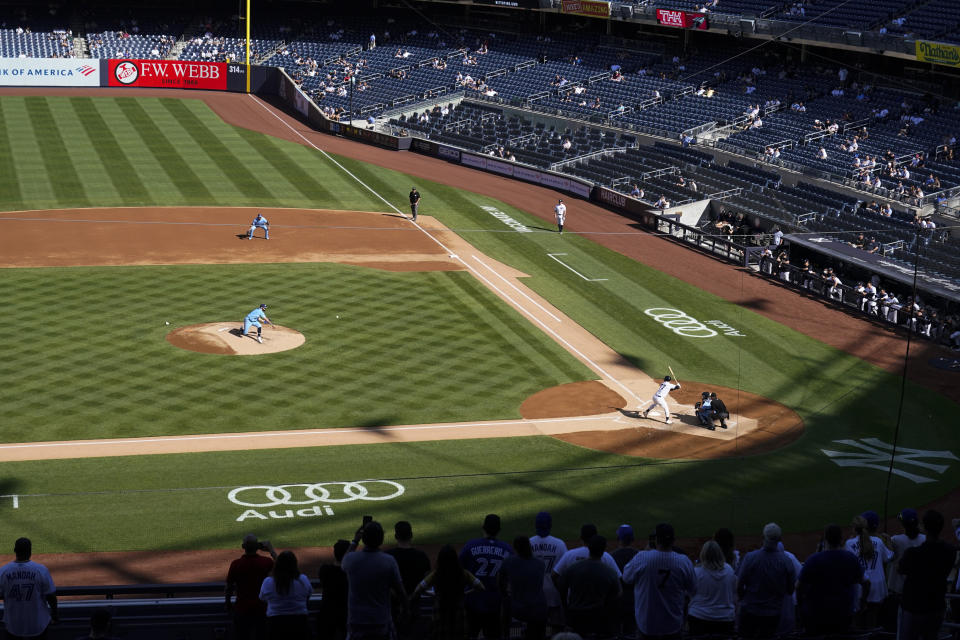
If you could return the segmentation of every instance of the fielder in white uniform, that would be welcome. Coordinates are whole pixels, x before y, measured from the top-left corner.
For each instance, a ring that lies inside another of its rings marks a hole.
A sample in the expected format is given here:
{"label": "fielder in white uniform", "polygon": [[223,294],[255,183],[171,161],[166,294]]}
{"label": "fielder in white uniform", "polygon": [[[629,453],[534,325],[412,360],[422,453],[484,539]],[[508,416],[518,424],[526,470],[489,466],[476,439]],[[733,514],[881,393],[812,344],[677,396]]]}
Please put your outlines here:
{"label": "fielder in white uniform", "polygon": [[681,388],[680,384],[673,384],[671,376],[665,376],[663,381],[653,396],[651,404],[641,413],[645,419],[649,412],[657,406],[661,407],[665,414],[665,420],[666,424],[672,424],[671,417],[669,408],[667,404],[666,399],[670,391]]}
{"label": "fielder in white uniform", "polygon": [[566,207],[562,199],[560,199],[554,209],[555,211],[555,215],[559,233],[562,234],[565,221]]}

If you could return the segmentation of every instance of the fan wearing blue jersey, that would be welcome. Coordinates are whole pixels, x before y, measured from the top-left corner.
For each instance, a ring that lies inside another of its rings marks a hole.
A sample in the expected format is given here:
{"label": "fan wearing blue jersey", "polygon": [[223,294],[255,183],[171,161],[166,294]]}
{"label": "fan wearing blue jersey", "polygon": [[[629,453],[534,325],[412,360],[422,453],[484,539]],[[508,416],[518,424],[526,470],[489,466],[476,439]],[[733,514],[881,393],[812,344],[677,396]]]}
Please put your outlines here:
{"label": "fan wearing blue jersey", "polygon": [[512,555],[512,547],[505,542],[495,539],[501,528],[501,518],[495,514],[490,514],[485,517],[483,525],[484,536],[468,541],[464,546],[459,556],[462,566],[482,582],[485,590],[468,593],[464,600],[467,618],[468,637],[475,640],[481,631],[485,640],[498,640],[503,635],[500,616],[501,606],[501,596],[498,583],[498,574],[505,559]]}
{"label": "fan wearing blue jersey", "polygon": [[257,332],[256,340],[262,344],[262,328],[261,319],[268,324],[273,324],[266,315],[264,311],[267,307],[267,304],[262,304],[247,314],[243,323],[243,328],[240,337],[242,338],[247,335],[251,327],[257,327]]}

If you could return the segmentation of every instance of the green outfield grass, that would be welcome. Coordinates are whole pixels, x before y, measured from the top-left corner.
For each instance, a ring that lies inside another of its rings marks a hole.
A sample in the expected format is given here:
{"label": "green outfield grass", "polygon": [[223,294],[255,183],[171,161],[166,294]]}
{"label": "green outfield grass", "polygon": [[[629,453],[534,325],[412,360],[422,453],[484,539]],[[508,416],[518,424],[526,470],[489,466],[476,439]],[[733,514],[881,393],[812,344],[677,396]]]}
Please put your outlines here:
{"label": "green outfield grass", "polygon": [[[864,438],[891,443],[900,393],[900,378],[570,233],[560,237],[538,218],[467,190],[416,179],[425,214],[434,215],[485,253],[531,275],[526,283],[650,375],[661,376],[669,363],[686,384],[723,385],[770,397],[796,410],[807,426],[802,438],[780,451],[744,459],[693,462],[645,460],[597,453],[544,437],[4,464],[0,493],[20,498],[0,498],[0,538],[29,533],[44,550],[225,547],[250,528],[264,532],[285,546],[327,544],[352,532],[360,515],[369,512],[388,523],[403,516],[415,522],[419,540],[440,542],[473,536],[484,513],[495,510],[506,518],[505,534],[528,529],[534,512],[549,508],[569,538],[584,520],[595,520],[607,533],[624,520],[642,528],[669,518],[683,535],[704,535],[721,525],[754,532],[772,518],[791,530],[817,529],[830,519],[842,522],[866,508],[880,509],[888,459],[881,453],[855,467],[838,467],[822,450],[863,452]],[[541,388],[594,376],[466,273],[387,273],[340,264],[4,269],[4,291],[15,304],[17,340],[6,346],[0,376],[0,401],[5,410],[2,441],[394,424],[515,417],[521,400]],[[380,210],[386,205],[314,150],[225,125],[199,101],[119,98],[2,98],[0,102],[0,164],[14,179],[0,183],[0,209],[156,204],[251,205]],[[929,452],[918,458],[924,467],[902,459],[892,483],[891,510],[936,499],[960,484],[960,462],[938,451],[960,452],[954,404],[929,390],[907,384],[900,446]],[[177,325],[236,319],[265,298],[275,321],[302,331],[309,342],[297,350],[255,358],[229,358],[180,351],[164,341],[166,319]],[[246,486],[372,479],[398,481],[406,492],[391,501],[334,503],[334,515],[238,520],[245,509],[226,500],[229,489]],[[694,339],[675,335],[643,312],[656,306],[680,309],[702,321],[720,321],[744,335]],[[403,208],[411,177],[349,159],[336,160],[395,206]],[[534,230],[518,234],[483,208],[493,206]],[[595,280],[583,280],[548,254]]]}

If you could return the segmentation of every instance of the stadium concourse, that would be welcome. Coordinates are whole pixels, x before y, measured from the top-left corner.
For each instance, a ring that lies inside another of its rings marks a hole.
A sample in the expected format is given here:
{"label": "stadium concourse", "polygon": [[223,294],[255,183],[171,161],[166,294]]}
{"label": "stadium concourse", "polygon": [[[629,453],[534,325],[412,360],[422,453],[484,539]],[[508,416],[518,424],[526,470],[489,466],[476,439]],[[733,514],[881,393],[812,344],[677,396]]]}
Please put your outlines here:
{"label": "stadium concourse", "polygon": [[[790,44],[755,53],[740,41],[675,50],[673,37],[608,45],[602,29],[588,27],[573,37],[558,20],[550,32],[525,34],[487,29],[468,31],[453,10],[438,9],[438,24],[401,12],[387,21],[320,13],[304,18],[288,6],[260,23],[253,49],[258,63],[285,68],[318,108],[335,119],[368,119],[378,129],[571,175],[654,209],[659,200],[687,206],[709,199],[695,223],[701,234],[741,240],[746,266],[760,277],[744,277],[741,264],[726,264],[665,238],[638,248],[627,236],[604,233],[631,229],[632,221],[591,202],[572,200],[568,230],[594,234],[597,242],[861,358],[960,401],[957,380],[926,365],[932,357],[951,357],[946,347],[960,331],[955,287],[960,280],[954,204],[960,189],[960,163],[953,157],[959,125],[954,97],[938,95],[930,82],[904,88],[904,79],[846,67],[838,50],[800,53]],[[175,595],[166,605],[111,601],[119,638],[212,637],[229,627],[221,593],[228,562],[240,553],[197,551],[46,555],[36,548],[37,559],[50,566],[57,584],[212,582],[190,586],[64,588],[60,596]],[[25,9],[20,24],[0,33],[3,55],[220,60],[243,60],[243,44],[230,20],[188,20],[146,10],[136,18],[99,10],[80,16],[85,35],[69,32],[77,16],[33,15]],[[558,192],[409,153],[400,154],[317,133],[274,97],[145,91],[140,94],[203,99],[228,122],[421,177],[469,186],[547,219]],[[889,0],[855,11],[838,2],[810,3],[719,0],[710,11],[722,15],[725,6],[810,26],[811,21],[883,36],[903,32],[957,43],[960,24],[934,19],[943,3]],[[897,585],[897,567],[928,507],[952,516],[960,514],[960,495],[955,493],[884,523],[868,511],[843,536],[855,550],[872,546],[882,559],[888,545],[896,552],[873,582]],[[722,518],[706,515],[723,555],[715,572],[733,575],[749,551],[762,545],[779,558],[786,584],[796,582],[798,565],[813,553],[821,531],[782,537],[777,526],[727,537]],[[599,531],[622,557],[654,544],[644,557],[653,559],[676,544],[683,555],[706,562],[712,547],[664,527]],[[873,234],[892,270],[924,268],[920,289],[885,275],[882,282],[897,302],[866,291],[872,270],[856,266],[873,253],[858,233]],[[828,629],[860,637],[889,637],[896,624],[896,601],[876,597],[851,626]],[[773,633],[822,632],[816,612],[796,612],[788,588],[776,593],[760,586],[759,596],[780,601]],[[631,613],[605,616],[609,627],[585,616],[568,618],[575,628],[598,637],[629,637]],[[68,624],[50,630],[50,638],[73,637],[84,627],[84,617],[102,603],[62,608]],[[294,549],[304,573],[312,579],[333,559],[331,548]],[[819,253],[802,239],[813,234],[865,253]],[[576,531],[553,531],[574,545],[597,543],[588,527],[576,543]],[[324,604],[315,597],[309,606],[314,623],[325,630]],[[942,611],[945,575],[931,590],[933,611]],[[737,598],[729,592],[719,622],[730,623]],[[526,536],[550,531],[533,512]],[[878,530],[910,533],[896,541],[870,535]],[[905,341],[922,337],[904,367]],[[403,621],[399,627],[408,638],[422,636]],[[476,514],[491,535],[496,521]],[[44,94],[88,95],[66,88]],[[776,544],[797,555],[789,564]],[[719,636],[734,637],[732,626],[723,626]],[[831,267],[848,282],[833,283]],[[613,3],[636,11],[642,3]],[[438,563],[437,547],[430,547],[429,560]],[[944,287],[928,289],[927,275]],[[949,522],[942,538],[954,542]],[[936,517],[923,520],[934,534]],[[648,632],[669,637],[674,628]],[[657,0],[650,7],[679,8]],[[759,594],[742,593],[741,605]],[[362,89],[343,80],[354,75]]]}

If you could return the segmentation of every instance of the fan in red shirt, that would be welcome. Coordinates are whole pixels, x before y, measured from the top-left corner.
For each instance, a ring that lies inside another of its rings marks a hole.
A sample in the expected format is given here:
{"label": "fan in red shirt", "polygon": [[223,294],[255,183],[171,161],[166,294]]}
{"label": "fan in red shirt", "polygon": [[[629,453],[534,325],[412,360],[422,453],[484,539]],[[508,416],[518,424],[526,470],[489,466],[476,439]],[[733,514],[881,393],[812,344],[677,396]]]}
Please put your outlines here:
{"label": "fan in red shirt", "polygon": [[[244,639],[259,640],[266,637],[265,627],[266,617],[266,603],[259,599],[259,594],[262,583],[272,570],[277,554],[269,540],[260,542],[254,534],[248,534],[243,540],[244,555],[231,563],[226,579],[225,602],[227,610],[233,612],[236,639]],[[267,557],[259,554],[260,550],[267,551],[271,557]],[[236,593],[235,603],[231,604],[231,596]]]}

